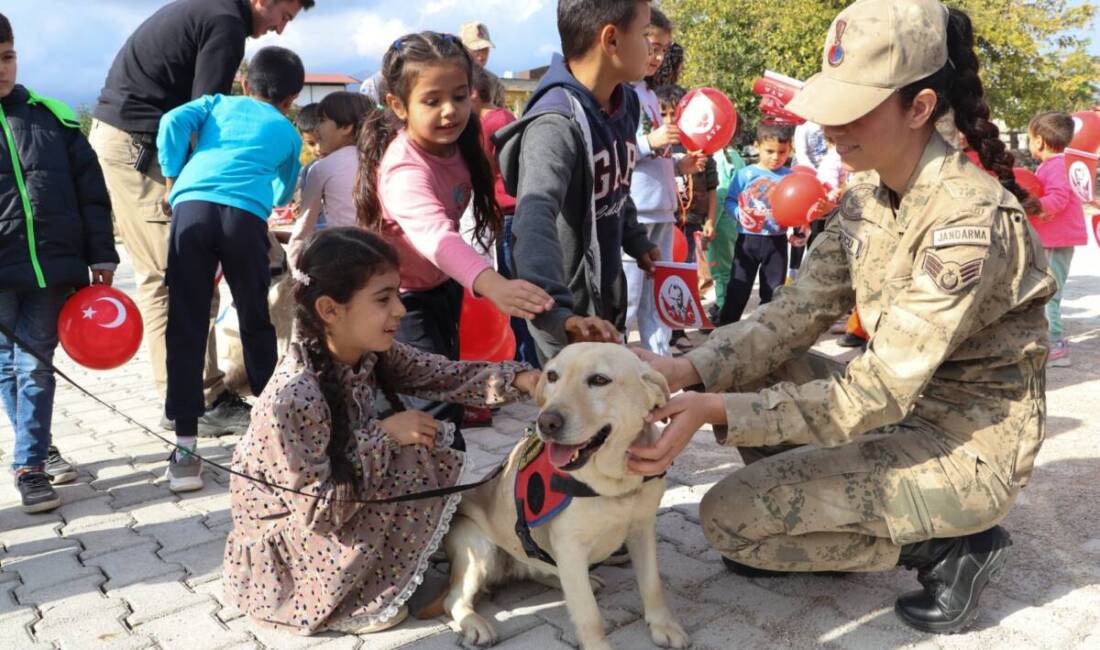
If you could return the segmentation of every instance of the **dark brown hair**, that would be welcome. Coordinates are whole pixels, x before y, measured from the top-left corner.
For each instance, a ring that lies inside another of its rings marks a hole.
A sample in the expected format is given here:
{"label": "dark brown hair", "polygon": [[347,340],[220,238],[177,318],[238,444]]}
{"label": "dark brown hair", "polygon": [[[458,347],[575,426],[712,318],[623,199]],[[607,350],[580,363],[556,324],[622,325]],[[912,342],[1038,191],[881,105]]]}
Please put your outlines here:
{"label": "dark brown hair", "polygon": [[999,129],[990,119],[990,109],[985,99],[983,84],[979,75],[980,64],[974,48],[974,35],[971,21],[967,13],[950,7],[947,26],[948,62],[938,71],[899,90],[903,107],[908,108],[921,90],[932,89],[937,95],[936,108],[930,121],[934,123],[953,108],[955,125],[966,138],[968,145],[977,152],[982,166],[996,176],[1004,187],[1022,202],[1029,196],[1016,182],[1013,172],[1015,159],[1000,139]]}
{"label": "dark brown hair", "polygon": [[10,42],[14,42],[13,30],[9,20],[0,12],[0,43]]}
{"label": "dark brown hair", "polygon": [[[458,38],[452,35],[432,32],[405,35],[393,43],[383,58],[382,73],[386,89],[407,105],[420,69],[425,65],[443,61],[456,62],[465,70],[468,81],[472,81],[474,63],[468,51]],[[368,113],[359,135],[359,165],[355,196],[359,221],[365,228],[376,230],[381,226],[382,207],[378,189],[378,168],[385,151],[396,135],[400,122],[390,109]],[[474,234],[477,239],[488,243],[494,241],[502,230],[503,220],[494,198],[495,180],[490,164],[482,147],[480,120],[472,114],[457,141],[458,150],[470,174],[473,191]]]}
{"label": "dark brown hair", "polygon": [[353,126],[352,134],[356,137],[367,114],[377,109],[375,105],[366,95],[344,91],[338,91],[326,95],[318,105],[318,118],[331,120],[339,127]]}
{"label": "dark brown hair", "polygon": [[[298,261],[296,270],[308,276],[308,283],[297,281],[294,285],[295,314],[297,334],[319,379],[322,392],[330,413],[331,431],[327,449],[333,480],[345,489],[350,487],[355,479],[355,472],[347,456],[347,451],[352,439],[348,408],[335,362],[325,343],[326,333],[324,322],[316,311],[316,301],[324,295],[344,305],[377,274],[398,269],[397,252],[379,236],[359,228],[337,227],[323,229],[311,239]],[[393,384],[383,362],[383,355],[379,354],[374,369],[375,381],[394,409],[403,410],[402,404],[392,388]]]}
{"label": "dark brown hair", "polygon": [[1046,146],[1056,152],[1061,152],[1072,142],[1074,134],[1074,123],[1072,117],[1064,112],[1049,111],[1039,114],[1031,119],[1028,126],[1028,133],[1042,138]]}
{"label": "dark brown hair", "polygon": [[581,58],[594,46],[601,31],[609,24],[621,29],[626,29],[635,18],[640,4],[649,2],[649,0],[559,0],[557,10],[557,21],[563,54],[567,60]]}

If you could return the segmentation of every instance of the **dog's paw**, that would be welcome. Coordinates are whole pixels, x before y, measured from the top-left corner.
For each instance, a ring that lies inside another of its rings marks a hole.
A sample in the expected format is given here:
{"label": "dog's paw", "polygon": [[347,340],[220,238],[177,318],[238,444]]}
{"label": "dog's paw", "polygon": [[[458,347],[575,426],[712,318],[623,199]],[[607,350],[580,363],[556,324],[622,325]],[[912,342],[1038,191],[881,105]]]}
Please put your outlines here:
{"label": "dog's paw", "polygon": [[680,650],[690,647],[691,641],[689,636],[678,623],[672,620],[661,622],[654,622],[649,625],[652,641],[659,647]]}
{"label": "dog's paw", "polygon": [[598,593],[606,587],[606,583],[604,579],[597,575],[593,574],[589,574],[589,580],[591,589],[594,594]]}
{"label": "dog's paw", "polygon": [[492,624],[477,614],[470,614],[465,617],[459,622],[459,626],[467,643],[479,646],[489,646],[495,644],[497,640],[496,632]]}

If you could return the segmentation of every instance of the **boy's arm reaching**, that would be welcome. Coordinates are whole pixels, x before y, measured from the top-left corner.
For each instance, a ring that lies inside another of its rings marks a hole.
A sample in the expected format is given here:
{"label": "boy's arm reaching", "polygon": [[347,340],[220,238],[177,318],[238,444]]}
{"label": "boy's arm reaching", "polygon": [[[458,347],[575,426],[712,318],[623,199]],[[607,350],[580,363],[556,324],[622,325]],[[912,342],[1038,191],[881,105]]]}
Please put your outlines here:
{"label": "boy's arm reaching", "polygon": [[550,114],[540,117],[527,126],[522,137],[517,185],[517,200],[513,229],[516,239],[513,253],[518,278],[529,281],[549,293],[554,300],[555,307],[533,319],[535,326],[562,344],[567,342],[565,323],[573,314],[574,303],[564,266],[564,253],[558,237],[558,216],[562,211],[574,174],[581,173],[586,162],[579,150],[570,119],[562,115]]}
{"label": "boy's arm reaching", "polygon": [[289,203],[293,197],[300,171],[301,138],[293,128],[291,132],[292,140],[291,150],[278,169],[278,174],[273,186],[274,206],[283,206]]}
{"label": "boy's arm reaching", "polygon": [[164,177],[174,179],[179,176],[187,160],[187,156],[191,143],[192,135],[198,131],[206,120],[217,101],[217,97],[208,95],[182,105],[168,112],[162,117],[157,137],[158,160]]}

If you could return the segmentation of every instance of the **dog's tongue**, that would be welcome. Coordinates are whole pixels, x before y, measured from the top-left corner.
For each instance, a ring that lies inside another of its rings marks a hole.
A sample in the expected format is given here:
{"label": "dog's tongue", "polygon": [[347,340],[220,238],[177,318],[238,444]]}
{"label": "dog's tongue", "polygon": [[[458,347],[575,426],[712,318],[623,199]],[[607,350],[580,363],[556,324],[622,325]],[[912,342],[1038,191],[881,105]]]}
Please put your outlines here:
{"label": "dog's tongue", "polygon": [[565,445],[551,441],[547,441],[546,444],[550,462],[554,467],[559,468],[567,464],[571,461],[574,452],[582,447],[584,444],[574,445]]}

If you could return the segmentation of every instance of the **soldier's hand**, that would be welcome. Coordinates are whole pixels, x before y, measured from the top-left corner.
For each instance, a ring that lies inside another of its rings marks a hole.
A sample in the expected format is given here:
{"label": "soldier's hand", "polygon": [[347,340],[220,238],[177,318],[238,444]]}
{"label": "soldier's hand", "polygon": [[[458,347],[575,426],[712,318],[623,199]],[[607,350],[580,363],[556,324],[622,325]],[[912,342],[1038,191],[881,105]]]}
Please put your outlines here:
{"label": "soldier's hand", "polygon": [[702,380],[694,366],[688,359],[682,358],[665,357],[640,348],[631,348],[632,352],[664,377],[669,386],[671,392],[675,393],[687,386],[691,386],[701,383]]}
{"label": "soldier's hand", "polygon": [[659,475],[667,471],[675,459],[684,449],[698,430],[706,423],[724,424],[726,420],[724,406],[720,395],[704,393],[686,392],[674,396],[667,404],[652,411],[647,418],[648,423],[670,418],[670,422],[665,428],[660,438],[653,446],[632,446],[629,451],[628,468],[632,473],[650,476]]}

